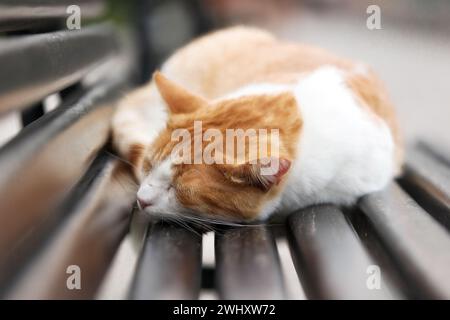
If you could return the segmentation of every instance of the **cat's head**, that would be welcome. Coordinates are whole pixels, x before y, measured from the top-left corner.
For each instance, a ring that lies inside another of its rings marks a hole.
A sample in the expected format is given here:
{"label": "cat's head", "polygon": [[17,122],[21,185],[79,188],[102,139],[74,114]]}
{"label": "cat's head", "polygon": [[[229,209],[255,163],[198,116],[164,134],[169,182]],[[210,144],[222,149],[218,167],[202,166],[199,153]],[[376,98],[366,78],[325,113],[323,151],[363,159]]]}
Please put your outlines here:
{"label": "cat's head", "polygon": [[139,167],[140,185],[137,195],[139,205],[145,212],[158,215],[188,214],[221,220],[248,221],[265,218],[276,207],[281,189],[287,178],[295,153],[301,122],[294,97],[289,93],[248,95],[230,99],[208,100],[188,91],[156,72],[153,80],[165,104],[169,116],[166,128],[160,132],[155,141],[150,146],[140,146],[136,151],[142,155]]}

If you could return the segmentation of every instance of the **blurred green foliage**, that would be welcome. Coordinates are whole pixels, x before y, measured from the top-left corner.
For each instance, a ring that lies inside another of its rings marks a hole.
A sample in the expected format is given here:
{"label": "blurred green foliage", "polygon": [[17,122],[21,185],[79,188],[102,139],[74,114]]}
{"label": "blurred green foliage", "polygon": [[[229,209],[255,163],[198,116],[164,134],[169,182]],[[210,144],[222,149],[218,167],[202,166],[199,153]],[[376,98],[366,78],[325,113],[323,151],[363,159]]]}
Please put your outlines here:
{"label": "blurred green foliage", "polygon": [[124,25],[130,22],[129,20],[133,17],[133,6],[136,0],[108,0],[108,6],[106,14],[107,19],[114,22],[119,25]]}

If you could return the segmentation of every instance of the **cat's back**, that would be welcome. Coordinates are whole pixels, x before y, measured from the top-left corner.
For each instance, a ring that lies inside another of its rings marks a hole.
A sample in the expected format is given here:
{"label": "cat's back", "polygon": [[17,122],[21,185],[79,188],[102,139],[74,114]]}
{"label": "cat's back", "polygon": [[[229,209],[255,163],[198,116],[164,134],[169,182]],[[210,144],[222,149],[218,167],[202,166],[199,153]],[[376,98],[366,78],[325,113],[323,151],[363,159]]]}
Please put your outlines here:
{"label": "cat's back", "polygon": [[247,64],[244,69],[240,68],[241,72],[237,72],[237,65],[242,66],[246,60],[250,59],[251,53],[259,49],[273,45],[276,41],[275,37],[270,33],[256,28],[249,27],[237,26],[209,33],[193,41],[176,51],[162,66],[162,71],[165,75],[190,89],[191,90],[210,98],[215,98],[229,88],[236,87],[250,66]]}
{"label": "cat's back", "polygon": [[[163,65],[162,72],[171,79],[177,82],[188,89],[204,97],[213,99],[229,95],[251,84],[296,84],[300,78],[307,76],[316,70],[324,66],[332,66],[342,71],[344,81],[353,93],[369,111],[385,121],[391,130],[397,145],[401,145],[401,140],[393,106],[382,83],[369,67],[359,62],[346,59],[333,54],[326,50],[312,45],[290,42],[279,39],[267,31],[252,27],[237,26],[213,32],[199,38],[178,50]],[[397,157],[400,164],[403,155],[400,149]],[[328,88],[321,88],[325,92]]]}
{"label": "cat's back", "polygon": [[162,72],[175,81],[195,92],[209,98],[216,98],[229,93],[241,87],[251,83],[266,82],[288,83],[297,81],[300,74],[311,71],[323,65],[330,64],[345,68],[351,68],[353,64],[322,49],[313,46],[287,42],[278,39],[270,33],[257,28],[239,26],[216,31],[201,37],[175,52],[163,65]]}

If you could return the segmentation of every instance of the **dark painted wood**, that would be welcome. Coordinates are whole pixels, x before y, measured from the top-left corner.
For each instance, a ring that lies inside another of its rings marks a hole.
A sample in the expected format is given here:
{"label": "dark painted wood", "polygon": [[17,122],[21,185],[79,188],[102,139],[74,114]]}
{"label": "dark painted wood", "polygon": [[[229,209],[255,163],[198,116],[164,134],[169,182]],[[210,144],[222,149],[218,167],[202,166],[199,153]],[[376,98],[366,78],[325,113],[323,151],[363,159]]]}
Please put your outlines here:
{"label": "dark painted wood", "polygon": [[104,13],[106,8],[105,1],[101,0],[2,0],[0,3],[0,32],[7,31],[29,29],[34,28],[38,28],[43,25],[48,25],[56,21],[61,21],[61,25],[70,16],[67,12],[67,8],[71,5],[78,5],[81,10],[81,18],[83,22],[87,18],[99,17]]}
{"label": "dark painted wood", "polygon": [[450,160],[438,152],[441,150],[436,150],[424,143],[420,143],[408,151],[405,172],[400,182],[405,189],[412,195],[415,200],[431,214],[434,218],[445,226],[450,231]]}
{"label": "dark painted wood", "polygon": [[52,112],[48,113],[25,128],[13,139],[0,149],[0,224],[2,228],[0,235],[0,284],[13,268],[15,258],[20,258],[19,249],[27,244],[27,240],[35,229],[49,217],[52,208],[60,202],[94,159],[97,152],[108,139],[110,118],[114,110],[114,103],[123,93],[126,87],[126,74],[122,74],[124,80],[111,79],[85,92],[81,91]]}
{"label": "dark painted wood", "polygon": [[336,207],[329,205],[323,205],[304,209],[291,215],[288,220],[288,227],[290,238],[290,246],[295,265],[305,291],[310,298],[317,299],[390,299],[400,297],[383,275],[384,270],[380,270],[380,288],[374,287],[371,276],[379,266],[366,251],[353,229],[342,212]]}
{"label": "dark painted wood", "polygon": [[386,190],[363,197],[359,205],[369,221],[379,236],[390,256],[402,271],[419,298],[427,298],[450,299],[450,234],[426,212],[396,184],[392,184]]}
{"label": "dark painted wood", "polygon": [[66,87],[82,78],[90,70],[95,66],[106,61],[117,53],[117,45],[116,38],[112,29],[105,25],[92,27],[86,27],[79,31],[64,31],[27,36],[11,37],[4,39],[0,39],[0,63],[2,71],[0,75],[0,112],[23,108],[42,99],[50,94]]}
{"label": "dark painted wood", "polygon": [[201,265],[202,239],[201,235],[179,226],[160,223],[156,223],[149,226],[144,246],[140,258],[129,294],[129,299],[197,299],[199,295],[201,283]]}
{"label": "dark painted wood", "polygon": [[[62,204],[51,213],[45,222],[35,228],[27,249],[21,252],[22,257],[26,258],[22,266],[15,268],[9,288],[5,294],[6,298],[19,299],[94,299],[97,290],[107,270],[115,252],[128,227],[132,204],[134,198],[133,183],[126,167],[108,154],[101,152],[80,181],[76,184]],[[80,268],[81,274],[81,290],[69,290],[67,286],[67,280],[72,273],[67,273],[68,266],[76,266]]]}
{"label": "dark painted wood", "polygon": [[279,261],[278,253],[276,248],[274,239],[270,231],[265,226],[249,226],[247,227],[240,227],[217,232],[215,241],[216,251],[216,285],[220,298],[225,299],[281,299],[285,298],[285,289]]}

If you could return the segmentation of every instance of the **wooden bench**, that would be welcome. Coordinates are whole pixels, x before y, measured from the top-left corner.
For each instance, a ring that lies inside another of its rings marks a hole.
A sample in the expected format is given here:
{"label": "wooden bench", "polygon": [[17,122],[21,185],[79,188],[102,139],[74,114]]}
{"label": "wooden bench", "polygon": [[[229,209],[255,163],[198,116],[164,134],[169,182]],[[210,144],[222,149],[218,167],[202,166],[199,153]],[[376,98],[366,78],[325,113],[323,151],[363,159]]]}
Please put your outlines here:
{"label": "wooden bench", "polygon": [[[450,157],[448,151],[425,142],[418,143],[409,150],[405,175],[384,191],[363,197],[355,208],[343,209],[330,205],[315,206],[292,213],[286,222],[277,226],[254,225],[246,227],[215,227],[215,264],[206,268],[202,262],[203,237],[192,229],[151,220],[143,222],[134,208],[134,192],[126,166],[108,149],[109,123],[116,101],[132,87],[146,80],[157,62],[150,59],[152,45],[141,28],[145,23],[141,19],[136,22],[143,47],[139,59],[130,54],[114,27],[103,22],[84,25],[81,30],[70,31],[65,29],[66,6],[79,2],[86,18],[100,18],[105,9],[105,1],[15,0],[0,3],[0,112],[21,112],[24,128],[0,149],[0,294],[2,298],[77,299],[96,299],[121,244],[130,234],[130,222],[146,229],[138,259],[130,281],[124,284],[129,299],[197,299],[203,289],[208,288],[224,299],[277,299],[294,298],[287,293],[286,276],[279,253],[278,239],[284,239],[288,242],[292,258],[300,283],[308,298],[331,299],[357,299],[450,298]],[[79,266],[83,284],[78,291],[67,287],[68,266]],[[62,102],[51,112],[44,113],[43,99],[57,92]],[[374,288],[367,282],[380,271],[380,289]],[[147,1],[139,1],[141,10]]]}

